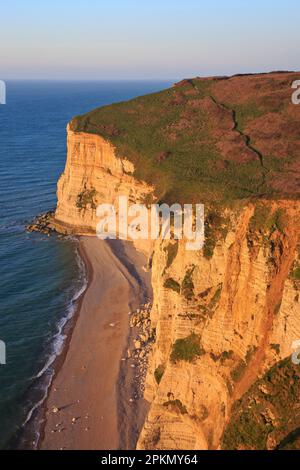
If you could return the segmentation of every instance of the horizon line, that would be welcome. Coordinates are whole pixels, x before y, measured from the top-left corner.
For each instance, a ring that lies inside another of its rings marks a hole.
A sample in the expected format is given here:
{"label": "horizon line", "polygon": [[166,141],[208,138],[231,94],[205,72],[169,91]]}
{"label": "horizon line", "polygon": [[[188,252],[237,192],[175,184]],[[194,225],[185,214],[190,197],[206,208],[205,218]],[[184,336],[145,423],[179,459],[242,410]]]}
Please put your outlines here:
{"label": "horizon line", "polygon": [[204,73],[200,75],[183,75],[176,77],[158,77],[146,78],[148,77],[139,78],[133,77],[127,78],[121,77],[123,78],[78,78],[56,77],[8,77],[4,78],[0,77],[1,80],[8,81],[54,81],[83,82],[109,82],[116,81],[114,82],[143,81],[153,82],[156,81],[166,81],[166,82],[197,78],[224,77],[230,78],[236,76],[259,75],[263,75],[275,73],[300,73],[300,71],[295,70],[279,69],[278,70],[260,71],[238,72],[230,74],[222,73],[215,74],[209,73]]}

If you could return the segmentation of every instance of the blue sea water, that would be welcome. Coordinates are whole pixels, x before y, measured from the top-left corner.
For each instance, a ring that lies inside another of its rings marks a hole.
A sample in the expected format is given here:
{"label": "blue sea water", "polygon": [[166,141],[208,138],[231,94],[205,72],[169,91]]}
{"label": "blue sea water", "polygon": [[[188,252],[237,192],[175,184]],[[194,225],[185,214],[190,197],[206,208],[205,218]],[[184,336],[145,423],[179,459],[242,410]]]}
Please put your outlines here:
{"label": "blue sea water", "polygon": [[0,339],[6,343],[6,365],[0,365],[0,449],[10,446],[39,405],[44,399],[53,374],[53,361],[62,349],[64,337],[64,325],[74,312],[77,298],[84,289],[86,283],[83,263],[78,255],[76,239],[60,239],[39,234],[27,234],[24,226],[40,213],[54,208],[56,203],[56,186],[57,180],[64,167],[66,154],[66,124],[74,115],[84,113],[98,106],[127,99],[167,87],[171,82],[154,81],[108,82],[87,82],[7,81],[7,105],[0,105],[0,319]]}

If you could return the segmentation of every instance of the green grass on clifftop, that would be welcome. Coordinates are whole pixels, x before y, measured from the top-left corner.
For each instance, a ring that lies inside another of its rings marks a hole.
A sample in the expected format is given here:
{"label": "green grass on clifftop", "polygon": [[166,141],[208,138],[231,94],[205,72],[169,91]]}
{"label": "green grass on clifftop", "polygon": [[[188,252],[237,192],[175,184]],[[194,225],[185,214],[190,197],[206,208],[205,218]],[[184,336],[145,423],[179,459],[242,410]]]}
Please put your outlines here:
{"label": "green grass on clifftop", "polygon": [[135,177],[155,185],[157,200],[167,202],[225,202],[252,197],[298,197],[299,193],[290,172],[290,165],[297,165],[299,140],[299,114],[296,108],[290,101],[291,91],[290,84],[297,75],[290,73],[246,76],[238,76],[224,79],[218,78],[185,80],[171,88],[124,102],[98,108],[84,115],[75,117],[70,124],[71,130],[99,134],[115,146],[118,156],[127,158],[135,164]]}

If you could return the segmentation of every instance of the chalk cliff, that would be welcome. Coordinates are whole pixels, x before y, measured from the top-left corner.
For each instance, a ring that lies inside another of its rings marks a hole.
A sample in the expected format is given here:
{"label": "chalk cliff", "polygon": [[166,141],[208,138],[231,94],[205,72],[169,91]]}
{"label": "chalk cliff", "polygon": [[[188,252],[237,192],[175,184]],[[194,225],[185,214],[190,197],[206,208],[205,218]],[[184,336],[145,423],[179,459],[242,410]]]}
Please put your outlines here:
{"label": "chalk cliff", "polygon": [[88,234],[95,234],[97,225],[96,210],[97,205],[103,202],[115,205],[119,195],[128,196],[130,202],[143,202],[146,197],[153,189],[148,185],[135,179],[132,175],[134,168],[132,163],[125,158],[117,158],[113,146],[99,135],[74,132],[67,127],[67,159],[65,169],[58,182],[57,195],[58,200],[55,215],[55,222],[60,230],[67,233]]}
{"label": "chalk cliff", "polygon": [[[204,250],[194,252],[185,250],[185,241],[157,240],[153,246],[147,245],[148,255],[152,257],[152,283],[154,294],[151,321],[156,334],[147,377],[145,397],[152,404],[138,443],[138,448],[177,449],[217,449],[221,444],[223,432],[230,420],[232,407],[266,371],[292,353],[292,342],[300,338],[300,322],[299,281],[293,278],[293,270],[299,261],[299,233],[300,207],[297,200],[240,204],[233,209],[227,209],[220,215],[219,226],[214,225],[213,213],[206,215],[212,218],[212,225],[207,227],[208,239]],[[129,195],[131,202],[140,202],[154,189],[133,177],[133,164],[127,160],[116,157],[113,146],[99,136],[68,131],[68,153],[65,171],[58,182],[58,202],[54,220],[58,229],[67,233],[94,234],[97,221],[95,208],[98,203],[107,202],[114,203],[119,195]],[[200,349],[190,356],[180,355],[180,340],[186,341],[187,350],[193,337],[199,341]],[[207,248],[212,241],[214,247],[210,252]],[[270,218],[269,224],[259,216]]]}

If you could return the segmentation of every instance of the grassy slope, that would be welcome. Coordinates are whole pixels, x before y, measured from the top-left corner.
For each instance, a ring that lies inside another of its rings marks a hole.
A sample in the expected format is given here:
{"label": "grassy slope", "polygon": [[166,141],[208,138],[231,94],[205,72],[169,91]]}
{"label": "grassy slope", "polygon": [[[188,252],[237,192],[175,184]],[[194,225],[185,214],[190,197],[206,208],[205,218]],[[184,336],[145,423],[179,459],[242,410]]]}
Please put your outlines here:
{"label": "grassy slope", "polygon": [[[286,154],[286,157],[269,155],[263,162],[255,148],[255,139],[246,134],[248,124],[270,113],[276,113],[285,124],[287,115],[294,124],[300,115],[292,116],[297,107],[290,104],[291,89],[290,85],[296,74],[277,74],[236,77],[224,80],[214,78],[186,80],[169,89],[156,93],[136,98],[132,100],[98,108],[84,115],[75,117],[70,124],[72,130],[99,134],[113,143],[119,156],[125,156],[135,163],[135,176],[155,185],[158,199],[168,202],[203,202],[212,201],[227,202],[232,200],[258,196],[271,197],[281,197],[285,194],[280,185],[272,185],[272,181],[289,171],[287,164],[294,163],[296,157]],[[249,151],[253,155],[249,162],[239,157],[239,148],[233,148],[239,138],[240,153]],[[293,190],[287,197],[296,197],[300,194]],[[295,141],[297,136],[292,135],[285,138]],[[222,149],[223,141],[226,148]],[[281,85],[285,80],[286,86]]]}

